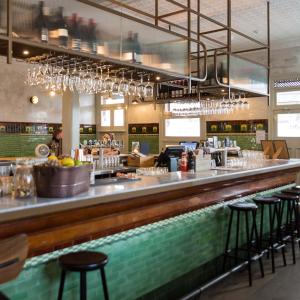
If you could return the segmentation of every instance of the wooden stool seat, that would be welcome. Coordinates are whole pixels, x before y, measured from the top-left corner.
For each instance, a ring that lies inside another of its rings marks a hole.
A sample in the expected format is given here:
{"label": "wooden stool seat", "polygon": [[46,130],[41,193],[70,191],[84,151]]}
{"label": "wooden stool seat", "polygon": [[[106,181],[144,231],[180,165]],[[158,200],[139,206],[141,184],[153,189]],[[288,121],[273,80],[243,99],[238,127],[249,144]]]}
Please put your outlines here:
{"label": "wooden stool seat", "polygon": [[272,204],[276,204],[280,203],[280,199],[275,197],[268,197],[258,196],[260,197],[256,197],[252,200],[257,204],[264,204],[268,205]]}
{"label": "wooden stool seat", "polygon": [[81,251],[79,252],[71,253],[61,256],[58,260],[62,270],[59,291],[58,296],[58,300],[62,300],[63,296],[64,285],[67,271],[80,273],[80,300],[87,300],[87,282],[86,273],[90,271],[99,270],[101,277],[104,296],[104,300],[109,300],[109,296],[104,267],[108,262],[108,256],[105,254],[100,252],[86,251]]}
{"label": "wooden stool seat", "polygon": [[234,210],[243,211],[254,211],[258,208],[257,207],[255,204],[251,203],[242,202],[238,202],[233,204],[228,205],[229,208]]}
{"label": "wooden stool seat", "polygon": [[94,270],[99,269],[107,264],[108,260],[108,256],[103,253],[99,252],[86,251],[82,251],[80,252],[67,254],[60,257],[59,258],[59,265],[66,270],[78,272],[83,271],[90,271]]}

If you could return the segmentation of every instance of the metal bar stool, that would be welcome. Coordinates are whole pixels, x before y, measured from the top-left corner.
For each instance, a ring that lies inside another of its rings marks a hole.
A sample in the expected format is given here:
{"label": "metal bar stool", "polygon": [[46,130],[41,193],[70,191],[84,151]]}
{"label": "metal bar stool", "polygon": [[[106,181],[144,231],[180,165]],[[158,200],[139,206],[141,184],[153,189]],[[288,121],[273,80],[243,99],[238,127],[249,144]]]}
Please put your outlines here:
{"label": "metal bar stool", "polygon": [[68,254],[59,257],[59,263],[62,269],[61,278],[58,296],[58,300],[62,300],[65,279],[67,271],[76,272],[80,272],[80,300],[86,300],[87,296],[86,273],[90,271],[99,270],[101,275],[104,297],[105,300],[109,300],[109,296],[108,291],[106,279],[104,267],[108,262],[108,256],[100,252],[84,251],[77,252]]}
{"label": "metal bar stool", "polygon": [[[299,214],[298,210],[299,202],[299,196],[290,193],[286,193],[286,190],[282,193],[278,193],[272,196],[279,198],[282,204],[281,207],[281,222],[282,226],[281,230],[284,234],[283,239],[285,241],[290,241],[291,243],[292,249],[293,263],[296,264],[295,246],[295,242],[299,242]],[[284,213],[285,215],[286,213],[285,222],[283,220]]]}
{"label": "metal bar stool", "polygon": [[[266,197],[260,196],[253,199],[256,205],[261,208],[260,224],[259,239],[260,248],[268,250],[268,254],[271,253],[272,267],[272,272],[275,273],[275,260],[274,255],[275,251],[281,249],[282,253],[283,261],[284,266],[286,266],[286,262],[285,249],[286,245],[283,240],[281,230],[280,231],[281,225],[280,209],[281,199],[274,197]],[[269,229],[269,233],[267,233],[268,237],[265,237],[264,231],[265,225],[265,208],[267,209],[268,217]],[[263,246],[264,242],[266,242],[266,247]]]}
{"label": "metal bar stool", "polygon": [[[241,203],[237,203],[228,205],[231,211],[230,216],[227,236],[224,255],[223,265],[223,269],[225,272],[226,268],[227,258],[233,258],[236,266],[238,260],[245,260],[245,258],[239,256],[239,252],[245,251],[247,256],[246,260],[248,269],[249,285],[252,286],[252,276],[251,265],[254,260],[259,260],[260,269],[262,278],[264,275],[264,271],[262,262],[262,258],[263,254],[260,248],[259,243],[258,230],[257,232],[256,219],[257,205],[250,203]],[[246,243],[246,248],[242,248],[239,241],[240,229],[241,222],[240,219],[242,213],[244,213],[245,221]],[[232,250],[229,247],[231,236],[231,232],[234,213],[236,213],[237,217],[236,227],[235,246]],[[255,244],[252,243],[252,237],[254,233]],[[252,223],[251,228],[249,220],[251,217]],[[234,255],[230,255],[233,250]]]}

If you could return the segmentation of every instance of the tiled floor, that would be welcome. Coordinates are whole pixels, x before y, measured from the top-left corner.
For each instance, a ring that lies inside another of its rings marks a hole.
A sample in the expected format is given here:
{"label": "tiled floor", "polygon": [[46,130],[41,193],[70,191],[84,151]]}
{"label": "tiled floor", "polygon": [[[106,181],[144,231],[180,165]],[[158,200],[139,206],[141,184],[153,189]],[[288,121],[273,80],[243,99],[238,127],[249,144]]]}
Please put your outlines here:
{"label": "tiled floor", "polygon": [[300,300],[300,253],[297,248],[297,261],[296,266],[292,264],[290,248],[287,254],[288,266],[284,267],[282,265],[282,261],[280,253],[276,255],[276,266],[278,266],[275,274],[272,274],[270,260],[264,259],[265,273],[265,277],[261,279],[259,268],[255,267],[253,274],[254,279],[252,288],[248,286],[248,274],[246,270],[242,272],[238,272],[232,275],[223,281],[203,292],[203,294],[197,299],[206,300],[283,300]]}

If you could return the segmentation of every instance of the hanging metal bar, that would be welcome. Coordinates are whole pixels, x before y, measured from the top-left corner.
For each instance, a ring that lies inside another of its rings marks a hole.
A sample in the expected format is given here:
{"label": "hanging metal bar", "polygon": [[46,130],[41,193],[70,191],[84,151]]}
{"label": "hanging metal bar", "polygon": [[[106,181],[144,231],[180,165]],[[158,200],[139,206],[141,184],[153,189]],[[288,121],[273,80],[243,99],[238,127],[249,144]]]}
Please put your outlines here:
{"label": "hanging metal bar", "polygon": [[270,26],[270,1],[267,1],[267,41],[268,45],[267,54],[268,74],[267,84],[268,98],[268,105],[270,105],[270,75],[271,57],[271,48],[270,31],[271,31]]}
{"label": "hanging metal bar", "polygon": [[159,19],[165,18],[175,15],[182,13],[183,13],[187,10],[181,9],[183,10],[180,10],[172,12],[162,15],[158,16]]}
{"label": "hanging metal bar", "polygon": [[12,63],[12,0],[7,0],[7,35],[8,39],[7,56],[7,63],[10,64]]}
{"label": "hanging metal bar", "polygon": [[158,0],[155,0],[155,26],[158,26]]}
{"label": "hanging metal bar", "polygon": [[187,0],[187,3],[189,10],[185,11],[187,12],[187,19],[188,37],[188,72],[189,79],[188,84],[188,92],[190,95],[191,91],[191,59],[190,55],[191,49],[191,40],[190,42],[191,34],[191,19],[190,4],[190,0]]}

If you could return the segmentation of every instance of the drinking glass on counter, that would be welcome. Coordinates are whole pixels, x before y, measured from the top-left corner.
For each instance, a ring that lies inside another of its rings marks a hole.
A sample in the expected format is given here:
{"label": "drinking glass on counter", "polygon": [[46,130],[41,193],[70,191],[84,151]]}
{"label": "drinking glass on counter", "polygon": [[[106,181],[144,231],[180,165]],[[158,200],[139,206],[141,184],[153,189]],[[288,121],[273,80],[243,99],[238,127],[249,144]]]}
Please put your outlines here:
{"label": "drinking glass on counter", "polygon": [[35,190],[35,185],[33,173],[33,165],[30,164],[26,162],[22,162],[16,166],[15,174],[14,176],[13,183],[14,197],[17,198],[27,198],[34,197],[36,189]]}
{"label": "drinking glass on counter", "polygon": [[147,168],[140,168],[136,170],[137,175],[154,176],[156,176],[166,174],[168,173],[168,168],[166,167],[151,167]]}

